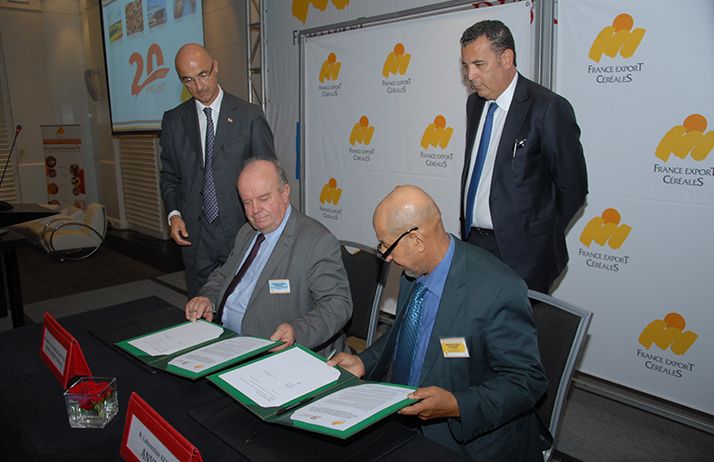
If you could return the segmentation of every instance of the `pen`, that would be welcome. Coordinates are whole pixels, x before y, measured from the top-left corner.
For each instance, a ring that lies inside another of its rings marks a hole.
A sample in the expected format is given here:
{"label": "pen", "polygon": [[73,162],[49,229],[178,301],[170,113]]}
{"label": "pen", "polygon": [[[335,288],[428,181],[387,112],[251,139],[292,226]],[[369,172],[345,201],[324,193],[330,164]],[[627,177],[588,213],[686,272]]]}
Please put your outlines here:
{"label": "pen", "polygon": [[518,140],[516,139],[514,143],[513,151],[513,155],[511,156],[515,157],[516,151],[519,148],[524,146],[526,141],[526,139]]}
{"label": "pen", "polygon": [[336,349],[333,349],[329,354],[327,358],[326,357],[326,361],[328,361],[332,359],[336,353]]}
{"label": "pen", "polygon": [[277,410],[275,415],[281,415],[289,411],[308,403],[312,401],[313,397],[311,397],[304,400],[299,401],[290,405],[282,407]]}

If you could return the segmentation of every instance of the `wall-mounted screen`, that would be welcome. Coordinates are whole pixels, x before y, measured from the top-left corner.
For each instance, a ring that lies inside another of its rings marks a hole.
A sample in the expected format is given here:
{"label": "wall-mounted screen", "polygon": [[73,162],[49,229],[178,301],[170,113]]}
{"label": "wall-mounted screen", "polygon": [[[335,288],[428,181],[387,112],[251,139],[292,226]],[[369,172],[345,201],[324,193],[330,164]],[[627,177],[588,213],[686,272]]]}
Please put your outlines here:
{"label": "wall-mounted screen", "polygon": [[173,62],[176,52],[183,44],[191,42],[203,44],[202,0],[103,0],[101,9],[112,124],[113,132],[159,131],[163,113],[189,97],[176,75]]}

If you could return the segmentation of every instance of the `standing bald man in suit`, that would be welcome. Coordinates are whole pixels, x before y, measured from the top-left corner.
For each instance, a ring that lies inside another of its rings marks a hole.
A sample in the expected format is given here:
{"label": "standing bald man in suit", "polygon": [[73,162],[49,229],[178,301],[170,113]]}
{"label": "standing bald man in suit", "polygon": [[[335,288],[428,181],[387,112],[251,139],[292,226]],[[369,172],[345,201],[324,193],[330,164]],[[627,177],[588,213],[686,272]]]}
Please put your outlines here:
{"label": "standing bald man in suit", "polygon": [[252,157],[275,159],[272,132],[260,108],[224,91],[218,83],[219,63],[199,44],[186,44],[179,49],[174,61],[178,76],[192,98],[165,113],[162,121],[160,190],[168,215],[171,237],[181,247],[186,276],[188,297],[195,296],[212,271],[226,261],[238,230],[246,221],[234,183],[246,159]]}
{"label": "standing bald man in suit", "polygon": [[462,239],[489,251],[498,257],[523,278],[531,289],[546,293],[563,270],[568,260],[565,238],[565,230],[584,202],[588,191],[586,167],[574,112],[566,99],[527,79],[517,72],[515,46],[511,31],[500,21],[487,20],[476,23],[464,32],[461,39],[461,51],[464,73],[475,93],[469,96],[467,104],[467,133],[465,159],[461,182],[461,211]]}

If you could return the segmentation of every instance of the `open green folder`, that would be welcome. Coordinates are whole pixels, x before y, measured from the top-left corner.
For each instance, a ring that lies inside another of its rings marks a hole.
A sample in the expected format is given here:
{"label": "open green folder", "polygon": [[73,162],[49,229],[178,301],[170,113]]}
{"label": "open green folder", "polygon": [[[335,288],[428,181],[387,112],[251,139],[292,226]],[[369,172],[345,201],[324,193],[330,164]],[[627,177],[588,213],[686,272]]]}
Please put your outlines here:
{"label": "open green folder", "polygon": [[194,380],[261,354],[283,343],[254,337],[241,336],[235,332],[204,320],[193,322],[184,322],[147,334],[116,342],[115,345],[152,367]]}
{"label": "open green folder", "polygon": [[406,398],[415,388],[401,385],[363,381],[342,368],[328,366],[324,358],[302,346],[296,345],[287,349],[210,376],[209,380],[264,421],[286,425],[345,439],[417,400]]}

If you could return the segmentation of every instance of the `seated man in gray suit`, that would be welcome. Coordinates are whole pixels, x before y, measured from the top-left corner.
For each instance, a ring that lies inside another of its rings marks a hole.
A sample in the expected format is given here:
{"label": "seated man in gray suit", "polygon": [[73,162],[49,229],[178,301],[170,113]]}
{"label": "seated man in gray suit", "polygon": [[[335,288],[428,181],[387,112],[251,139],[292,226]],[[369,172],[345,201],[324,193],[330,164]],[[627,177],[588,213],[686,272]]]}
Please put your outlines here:
{"label": "seated man in gray suit", "polygon": [[[534,410],[535,404],[546,390],[547,382],[540,360],[535,327],[524,281],[489,252],[463,242],[445,231],[437,205],[423,190],[414,186],[400,186],[385,197],[374,212],[373,224],[379,243],[378,250],[387,261],[393,261],[405,270],[400,283],[396,320],[392,328],[359,356],[341,353],[327,364],[340,365],[356,375],[371,380],[386,380],[419,388],[409,396],[420,401],[401,410],[400,415],[419,417],[421,431],[425,436],[474,460],[494,462],[543,461],[542,451],[550,444],[549,434],[540,424]],[[419,421],[407,419],[416,426]]]}
{"label": "seated man in gray suit", "polygon": [[352,315],[352,303],[349,284],[342,260],[338,241],[322,224],[291,207],[289,200],[290,188],[285,172],[276,160],[248,159],[236,183],[248,222],[238,231],[232,251],[224,264],[212,272],[199,294],[188,302],[185,308],[186,319],[194,321],[202,317],[210,321],[214,318],[228,328],[241,334],[285,341],[279,350],[297,342],[325,355],[334,350],[341,351],[345,349],[345,337],[341,330]]}

